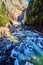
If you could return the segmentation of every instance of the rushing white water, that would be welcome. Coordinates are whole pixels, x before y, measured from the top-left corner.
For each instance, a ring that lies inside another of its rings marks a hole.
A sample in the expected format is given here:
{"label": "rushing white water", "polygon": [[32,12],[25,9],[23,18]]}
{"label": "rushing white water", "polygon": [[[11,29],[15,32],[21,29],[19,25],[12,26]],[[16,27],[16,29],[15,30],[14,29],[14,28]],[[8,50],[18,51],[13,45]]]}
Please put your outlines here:
{"label": "rushing white water", "polygon": [[26,9],[24,12],[24,17],[22,21],[22,24],[24,24],[26,17]]}
{"label": "rushing white water", "polygon": [[[18,17],[17,21],[18,21],[20,25],[22,24],[23,25],[25,21],[26,17],[26,10],[24,10]],[[15,25],[15,22],[14,23]]]}

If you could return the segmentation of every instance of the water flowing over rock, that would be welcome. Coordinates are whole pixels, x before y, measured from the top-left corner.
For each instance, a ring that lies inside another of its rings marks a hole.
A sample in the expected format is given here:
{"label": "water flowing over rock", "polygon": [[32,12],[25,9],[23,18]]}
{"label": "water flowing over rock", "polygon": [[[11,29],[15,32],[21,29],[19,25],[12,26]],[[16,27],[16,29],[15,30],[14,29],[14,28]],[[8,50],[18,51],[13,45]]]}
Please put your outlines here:
{"label": "water flowing over rock", "polygon": [[32,63],[26,62],[26,64],[24,65],[34,65]]}
{"label": "water flowing over rock", "polygon": [[14,65],[19,65],[17,58],[14,62]]}
{"label": "water flowing over rock", "polygon": [[[30,59],[32,55],[37,55],[38,52],[39,54],[43,55],[43,36],[42,38],[39,34],[32,32],[34,31],[26,30],[20,30],[22,31],[14,32],[13,31],[12,35],[16,36],[20,42],[19,43],[19,44],[16,43],[7,38],[0,38],[0,64],[4,65],[2,64],[6,65],[6,64],[9,65],[34,65],[34,64],[29,62]],[[36,41],[37,41],[37,42],[36,43]],[[39,52],[39,50],[40,50],[40,51]],[[2,62],[3,62],[4,63],[2,63]]]}
{"label": "water flowing over rock", "polygon": [[21,11],[23,12],[18,16],[17,22],[18,20],[21,24],[22,26],[25,22],[26,16],[26,10]]}

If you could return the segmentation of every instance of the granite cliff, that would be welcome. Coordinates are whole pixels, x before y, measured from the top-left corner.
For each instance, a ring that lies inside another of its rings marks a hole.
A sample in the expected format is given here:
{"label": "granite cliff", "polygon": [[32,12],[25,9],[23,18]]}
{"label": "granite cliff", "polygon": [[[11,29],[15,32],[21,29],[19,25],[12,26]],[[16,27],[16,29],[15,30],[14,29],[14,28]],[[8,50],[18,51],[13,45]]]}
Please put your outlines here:
{"label": "granite cliff", "polygon": [[28,5],[27,0],[0,0],[0,7],[3,1],[4,2],[6,7],[8,11],[8,16],[14,20],[17,20],[17,18],[21,13],[24,9],[26,9]]}

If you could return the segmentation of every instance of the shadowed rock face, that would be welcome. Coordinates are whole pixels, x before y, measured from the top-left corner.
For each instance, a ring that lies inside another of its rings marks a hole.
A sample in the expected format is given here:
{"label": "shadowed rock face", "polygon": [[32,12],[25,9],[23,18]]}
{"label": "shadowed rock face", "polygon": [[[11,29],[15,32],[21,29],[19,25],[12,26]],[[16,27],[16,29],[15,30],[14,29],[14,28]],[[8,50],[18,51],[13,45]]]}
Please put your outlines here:
{"label": "shadowed rock face", "polygon": [[4,1],[5,4],[7,9],[8,9],[8,16],[14,20],[17,20],[17,18],[21,13],[24,9],[26,9],[28,5],[27,0],[4,0],[0,0],[0,4],[2,1]]}

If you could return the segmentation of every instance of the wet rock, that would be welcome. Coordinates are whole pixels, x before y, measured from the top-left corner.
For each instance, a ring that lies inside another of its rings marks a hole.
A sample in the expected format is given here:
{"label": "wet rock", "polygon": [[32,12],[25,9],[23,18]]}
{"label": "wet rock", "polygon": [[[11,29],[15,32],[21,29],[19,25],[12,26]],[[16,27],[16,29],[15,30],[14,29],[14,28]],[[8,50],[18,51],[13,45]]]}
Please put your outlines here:
{"label": "wet rock", "polygon": [[4,53],[1,49],[0,54],[1,57]]}
{"label": "wet rock", "polygon": [[6,65],[6,63],[7,57],[5,56],[0,56],[0,65]]}

